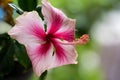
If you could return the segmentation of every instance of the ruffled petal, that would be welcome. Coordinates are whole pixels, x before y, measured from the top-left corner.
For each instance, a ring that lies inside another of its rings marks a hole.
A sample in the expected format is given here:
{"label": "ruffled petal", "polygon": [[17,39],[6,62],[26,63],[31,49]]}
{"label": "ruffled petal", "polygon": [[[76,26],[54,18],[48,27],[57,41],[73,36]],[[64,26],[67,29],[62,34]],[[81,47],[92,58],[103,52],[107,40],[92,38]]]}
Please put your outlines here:
{"label": "ruffled petal", "polygon": [[39,44],[34,44],[26,46],[28,54],[32,62],[34,73],[35,71],[36,76],[38,76],[38,77],[46,70],[48,70],[51,65],[53,57],[52,59],[52,57],[53,47],[51,43],[47,42],[47,43],[41,45]]}
{"label": "ruffled petal", "polygon": [[61,28],[61,27],[64,23],[67,18],[65,14],[60,10],[52,6],[48,1],[49,0],[42,0],[42,11],[43,15],[45,18],[47,25],[47,31],[50,35],[50,33],[54,33]]}
{"label": "ruffled petal", "polygon": [[45,39],[46,34],[45,33],[43,23],[41,19],[36,11],[31,11],[33,12],[26,12],[22,15],[17,18],[17,23],[16,24],[8,33],[11,37],[15,39],[21,43],[25,45],[31,44],[33,42],[40,43],[44,41]]}
{"label": "ruffled petal", "polygon": [[77,56],[78,56],[74,46],[72,45],[67,45],[61,44],[59,40],[55,40],[53,44],[54,44],[55,50],[54,56],[53,57],[53,61],[50,67],[48,68],[52,68],[64,65],[69,64],[77,64],[77,60],[76,62],[77,58]]}
{"label": "ruffled petal", "polygon": [[42,12],[44,16],[46,21],[47,21],[47,30],[48,34],[52,34],[50,33],[54,34],[55,37],[58,38],[69,41],[73,41],[75,38],[75,28],[76,20],[74,19],[67,18],[67,17],[62,11],[58,9],[53,7],[48,1],[49,0],[44,0],[42,1],[43,5],[42,8]]}
{"label": "ruffled petal", "polygon": [[76,20],[74,19],[67,19],[59,30],[55,33],[54,34],[55,37],[63,40],[71,41],[75,40],[75,28]]}

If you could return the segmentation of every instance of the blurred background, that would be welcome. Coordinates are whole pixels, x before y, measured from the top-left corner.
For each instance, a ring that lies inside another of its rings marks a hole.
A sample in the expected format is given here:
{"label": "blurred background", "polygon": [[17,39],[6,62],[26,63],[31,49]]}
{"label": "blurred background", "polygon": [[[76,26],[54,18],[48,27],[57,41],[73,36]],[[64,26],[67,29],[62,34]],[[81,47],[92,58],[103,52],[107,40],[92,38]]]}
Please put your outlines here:
{"label": "blurred background", "polygon": [[[76,46],[79,55],[78,60],[78,64],[76,65],[68,65],[59,67],[48,71],[48,76],[47,74],[46,80],[120,80],[120,0],[50,0],[51,3],[56,7],[62,10],[68,17],[73,18],[77,20],[76,29],[76,37],[78,37],[84,34],[90,34],[90,42],[86,45],[80,45]],[[31,67],[31,64],[23,46],[16,42],[11,41],[6,33],[14,24],[14,20],[19,15],[6,4],[10,3],[14,3],[15,4],[22,9],[22,10],[27,11],[37,10],[41,16],[40,10],[41,8],[36,6],[41,5],[41,0],[0,0],[0,66],[4,66],[0,68],[0,80],[39,80],[34,74]],[[8,44],[13,46],[8,46]]]}

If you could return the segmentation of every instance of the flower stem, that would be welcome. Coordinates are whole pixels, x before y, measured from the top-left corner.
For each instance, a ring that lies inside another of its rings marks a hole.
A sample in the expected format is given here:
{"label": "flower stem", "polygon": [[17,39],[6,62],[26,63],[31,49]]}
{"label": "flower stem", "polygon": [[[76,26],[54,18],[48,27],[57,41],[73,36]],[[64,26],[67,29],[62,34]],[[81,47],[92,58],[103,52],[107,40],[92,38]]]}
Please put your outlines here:
{"label": "flower stem", "polygon": [[23,10],[22,10],[15,5],[16,4],[9,3],[8,5],[12,7],[17,13],[21,15],[22,13],[23,15]]}

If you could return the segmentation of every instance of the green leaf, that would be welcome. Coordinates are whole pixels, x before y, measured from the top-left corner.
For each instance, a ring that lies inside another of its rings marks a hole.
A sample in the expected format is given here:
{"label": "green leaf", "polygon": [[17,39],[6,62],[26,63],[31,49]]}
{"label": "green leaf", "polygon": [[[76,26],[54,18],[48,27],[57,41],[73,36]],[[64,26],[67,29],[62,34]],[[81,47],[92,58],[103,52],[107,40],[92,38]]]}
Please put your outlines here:
{"label": "green leaf", "polygon": [[35,10],[36,6],[37,6],[38,0],[18,0],[18,4],[21,9],[25,11],[30,11]]}
{"label": "green leaf", "polygon": [[3,77],[3,75],[0,75],[0,80],[4,80]]}
{"label": "green leaf", "polygon": [[27,54],[27,52],[24,46],[20,44],[17,42],[15,42],[15,54],[20,64],[22,65],[26,68],[30,68],[31,67],[31,63],[29,58]]}
{"label": "green leaf", "polygon": [[40,5],[36,7],[36,10],[41,18],[43,19],[43,16],[41,10],[42,12],[42,6]]}
{"label": "green leaf", "polygon": [[43,72],[39,79],[40,80],[45,80],[47,75],[47,70],[44,72]]}
{"label": "green leaf", "polygon": [[5,39],[7,40],[4,40],[0,43],[3,43],[1,45],[2,47],[0,51],[0,75],[2,75],[9,74],[13,68],[14,66],[14,58],[13,57],[14,53],[14,49],[13,42],[9,39]]}

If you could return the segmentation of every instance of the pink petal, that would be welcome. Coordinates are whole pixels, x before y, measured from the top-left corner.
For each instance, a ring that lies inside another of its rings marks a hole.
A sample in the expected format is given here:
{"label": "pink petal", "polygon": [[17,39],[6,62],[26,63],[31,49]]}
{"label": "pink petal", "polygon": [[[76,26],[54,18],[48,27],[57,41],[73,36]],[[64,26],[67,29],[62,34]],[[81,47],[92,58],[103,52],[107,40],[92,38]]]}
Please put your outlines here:
{"label": "pink petal", "polygon": [[77,58],[77,56],[78,56],[74,46],[72,45],[67,45],[59,44],[61,43],[57,40],[53,43],[55,48],[55,53],[54,53],[52,65],[48,68],[51,68],[56,67],[68,64],[77,64],[77,60],[76,62]]}
{"label": "pink petal", "polygon": [[43,0],[42,3],[42,10],[43,16],[44,16],[47,23],[47,32],[50,33],[54,33],[58,30],[60,29],[64,22],[67,18],[65,14],[61,11],[56,8],[53,7],[47,0]]}
{"label": "pink petal", "polygon": [[55,33],[54,34],[55,37],[58,38],[63,39],[61,40],[73,41],[75,38],[75,26],[76,20],[72,19],[67,19],[59,30]]}
{"label": "pink petal", "polygon": [[74,40],[75,32],[75,26],[76,20],[68,18],[67,17],[63,12],[58,9],[54,8],[48,1],[49,0],[43,0],[42,12],[44,16],[46,21],[47,21],[47,28],[48,26],[47,31],[50,35],[51,33],[55,35],[56,38],[58,38],[69,41],[73,41]]}
{"label": "pink petal", "polygon": [[17,18],[17,23],[16,24],[8,33],[11,37],[15,39],[21,43],[27,45],[33,43],[33,42],[40,43],[44,41],[46,35],[44,29],[43,23],[37,12],[33,11],[34,12],[26,12],[22,15]]}
{"label": "pink petal", "polygon": [[28,54],[32,62],[34,73],[35,71],[36,76],[38,76],[39,77],[44,71],[49,69],[49,66],[51,66],[52,60],[53,58],[52,57],[53,47],[51,43],[47,42],[47,43],[41,45],[35,44],[27,46],[26,46]]}

